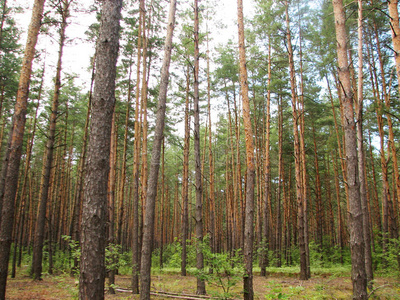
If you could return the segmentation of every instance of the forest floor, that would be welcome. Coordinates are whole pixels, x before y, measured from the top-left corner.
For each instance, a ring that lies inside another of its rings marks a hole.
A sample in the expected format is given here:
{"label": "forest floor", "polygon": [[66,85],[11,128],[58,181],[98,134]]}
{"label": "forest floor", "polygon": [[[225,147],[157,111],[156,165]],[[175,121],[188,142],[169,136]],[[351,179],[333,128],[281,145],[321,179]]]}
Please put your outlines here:
{"label": "forest floor", "polygon": [[[351,299],[352,287],[349,274],[312,274],[312,279],[305,281],[300,281],[295,274],[271,273],[266,277],[254,276],[254,283],[255,299]],[[31,300],[36,299],[40,300],[77,299],[78,291],[78,280],[66,274],[51,275],[45,275],[42,281],[33,281],[27,274],[22,273],[15,278],[8,279],[6,299]],[[179,275],[168,273],[162,273],[152,276],[152,288],[154,292],[164,292],[175,293],[184,299],[190,299],[190,295],[196,294],[196,277],[192,276],[183,277]],[[400,299],[400,278],[386,277],[377,277],[374,282],[374,290],[371,299]],[[130,276],[117,276],[115,285],[120,288],[115,295],[106,294],[106,299],[138,299],[138,296],[134,296],[123,289],[128,289],[130,285]],[[223,291],[219,286],[207,284],[207,291],[209,295],[221,299]],[[242,282],[240,281],[230,290],[232,299],[242,299]],[[151,299],[173,299],[170,297],[153,295]]]}

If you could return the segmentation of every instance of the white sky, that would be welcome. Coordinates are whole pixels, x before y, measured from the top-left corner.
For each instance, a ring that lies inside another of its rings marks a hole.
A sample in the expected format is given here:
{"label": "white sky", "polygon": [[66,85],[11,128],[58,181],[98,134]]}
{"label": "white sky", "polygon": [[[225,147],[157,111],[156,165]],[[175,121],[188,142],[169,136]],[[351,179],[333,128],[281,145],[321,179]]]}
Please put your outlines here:
{"label": "white sky", "polygon": [[[73,12],[70,19],[71,23],[67,28],[67,37],[73,41],[66,45],[64,49],[63,62],[63,73],[74,73],[79,74],[80,80],[85,89],[89,89],[90,72],[88,69],[90,57],[94,51],[94,46],[85,41],[85,32],[90,24],[94,23],[95,19],[95,13],[83,14],[78,17]],[[218,4],[216,8],[216,19],[221,21],[226,27],[226,29],[212,33],[215,43],[223,43],[231,39],[236,41],[237,37],[237,26],[236,28],[237,10],[236,1],[232,0],[218,0]],[[57,44],[58,36],[48,37],[43,37],[43,34],[39,39],[37,49],[46,49],[47,55],[46,59],[47,81],[53,77],[51,69],[55,68],[58,48]],[[19,5],[25,9],[24,13],[14,15],[17,25],[23,32],[21,44],[25,47],[26,33],[30,20],[33,1],[19,0],[8,0],[8,6],[11,7]],[[253,10],[253,0],[243,0],[245,16],[251,14]],[[81,1],[75,0],[81,8],[87,8],[94,2],[91,0]]]}

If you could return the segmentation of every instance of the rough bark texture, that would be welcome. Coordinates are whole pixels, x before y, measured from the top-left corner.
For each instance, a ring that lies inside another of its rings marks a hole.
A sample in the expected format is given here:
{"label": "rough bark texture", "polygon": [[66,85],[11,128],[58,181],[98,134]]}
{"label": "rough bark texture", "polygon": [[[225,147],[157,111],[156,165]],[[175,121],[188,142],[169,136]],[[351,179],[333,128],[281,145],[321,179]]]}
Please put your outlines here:
{"label": "rough bark texture", "polygon": [[363,145],[363,50],[363,21],[362,23],[363,15],[362,0],[358,0],[358,59],[359,63],[358,76],[358,93],[357,125],[358,147],[358,160],[360,184],[360,188],[361,204],[363,216],[363,231],[365,246],[365,265],[367,278],[367,282],[369,285],[370,290],[372,290],[373,271],[372,264],[371,239],[370,230],[370,219],[368,207],[366,170],[365,167],[365,157]]}
{"label": "rough bark texture", "polygon": [[360,196],[360,189],[358,173],[358,163],[357,146],[356,125],[354,120],[353,101],[353,93],[351,84],[349,67],[347,55],[347,38],[345,24],[345,14],[342,0],[332,0],[334,12],[337,44],[338,66],[339,78],[341,86],[340,93],[342,93],[343,109],[343,121],[342,125],[344,129],[347,167],[347,181],[349,196],[349,217],[350,243],[352,267],[353,299],[367,299],[367,283],[364,254],[365,247],[363,233],[363,219]]}
{"label": "rough bark texture", "polygon": [[4,194],[1,200],[2,204],[0,231],[0,299],[5,299],[6,285],[8,269],[8,265],[14,220],[15,198],[18,182],[18,178],[22,149],[23,139],[26,119],[27,103],[29,92],[30,79],[32,71],[32,64],[34,57],[36,45],[41,24],[45,0],[35,0],[33,8],[31,22],[28,30],[28,34],[21,71],[15,107],[14,111],[12,129],[10,133],[9,154],[9,158],[6,176],[5,175]]}
{"label": "rough bark texture", "polygon": [[244,249],[243,247],[245,269],[244,276],[244,299],[250,300],[254,298],[253,283],[253,272],[252,267],[254,232],[253,228],[254,210],[254,196],[255,174],[255,164],[252,126],[250,114],[250,104],[248,94],[248,86],[246,61],[244,29],[243,12],[243,4],[242,0],[237,0],[238,18],[238,31],[239,49],[240,71],[240,79],[243,109],[243,116],[245,135],[246,150],[247,180],[246,185],[244,235]]}
{"label": "rough bark texture", "polygon": [[[199,61],[200,57],[199,50],[199,15],[198,0],[194,0],[194,5],[194,144],[195,166],[195,178],[196,198],[195,221],[196,219],[195,232],[197,241],[196,250],[196,267],[201,272],[204,267],[204,260],[201,243],[203,242],[203,211],[202,198],[203,194],[202,185],[202,173],[200,151],[200,128],[199,95]],[[196,294],[202,295],[206,294],[205,286],[205,282],[199,275],[197,278],[197,289]]]}
{"label": "rough bark texture", "polygon": [[111,134],[112,118],[115,102],[115,87],[116,67],[119,45],[119,37],[122,0],[107,0],[103,2],[100,32],[97,47],[95,84],[92,102],[92,113],[89,145],[83,204],[82,219],[81,253],[79,295],[80,299],[104,299],[105,261],[106,229],[107,187],[108,180]]}
{"label": "rough bark texture", "polygon": [[163,134],[165,122],[165,117],[167,94],[169,79],[169,67],[171,59],[172,39],[175,22],[176,0],[171,0],[170,5],[167,32],[164,49],[165,51],[161,71],[161,77],[156,118],[156,123],[153,147],[152,152],[147,194],[145,214],[144,218],[143,235],[142,253],[140,275],[141,273],[140,280],[141,288],[140,299],[145,300],[150,299],[151,269],[151,258],[154,233],[155,202],[157,193],[157,186],[160,163],[161,148],[163,139]]}

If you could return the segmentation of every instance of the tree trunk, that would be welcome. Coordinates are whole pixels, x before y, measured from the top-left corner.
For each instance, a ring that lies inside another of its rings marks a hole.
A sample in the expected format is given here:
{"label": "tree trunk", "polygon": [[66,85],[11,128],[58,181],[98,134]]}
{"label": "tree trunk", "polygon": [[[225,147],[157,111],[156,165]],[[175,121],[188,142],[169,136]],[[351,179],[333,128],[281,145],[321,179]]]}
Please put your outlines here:
{"label": "tree trunk", "polygon": [[[142,53],[142,35],[143,13],[141,9],[140,9],[138,33],[137,54],[136,92],[135,118],[134,131],[135,138],[134,143],[133,182],[133,213],[132,256],[132,278],[131,282],[133,294],[139,294],[139,281],[140,259],[140,232],[139,220],[140,216],[139,212],[140,184],[139,172],[140,168],[140,159],[141,139],[140,104],[141,100],[140,95],[140,73]],[[142,4],[143,0],[140,1]]]}
{"label": "tree trunk", "polygon": [[209,193],[210,208],[209,213],[210,225],[209,229],[210,235],[210,244],[211,252],[214,253],[216,249],[216,235],[215,212],[216,207],[215,203],[216,199],[215,198],[215,178],[214,157],[212,147],[212,131],[211,108],[211,88],[210,65],[209,42],[208,33],[207,29],[207,89],[208,109],[209,143],[209,177],[210,182]]}
{"label": "tree trunk", "polygon": [[106,228],[107,188],[109,166],[112,116],[115,103],[115,87],[116,67],[119,45],[119,37],[122,0],[108,1],[103,2],[102,10],[101,25],[96,53],[96,68],[94,92],[92,102],[92,111],[87,170],[84,193],[82,217],[81,252],[79,295],[80,299],[104,299],[105,260]]}
{"label": "tree trunk", "polygon": [[189,227],[189,219],[188,201],[189,167],[189,161],[190,139],[190,111],[189,102],[190,74],[190,70],[188,65],[186,73],[186,85],[185,108],[185,134],[184,141],[183,158],[182,193],[182,238],[181,243],[182,247],[181,262],[181,275],[186,277],[187,253],[187,243]]}
{"label": "tree trunk", "polygon": [[243,8],[242,0],[237,0],[238,24],[239,57],[241,91],[243,107],[243,117],[245,134],[247,174],[245,209],[244,236],[244,246],[243,250],[245,270],[244,271],[244,299],[251,300],[254,298],[253,283],[253,272],[252,268],[253,258],[254,224],[254,196],[255,174],[255,165],[252,124],[250,114],[250,104],[248,94],[248,84],[246,62],[245,40],[244,31]]}
{"label": "tree trunk", "polygon": [[298,227],[299,237],[300,259],[300,279],[305,280],[309,279],[308,268],[307,250],[306,231],[305,199],[306,195],[304,194],[305,190],[303,187],[303,179],[302,166],[301,143],[299,133],[300,122],[298,105],[298,98],[296,90],[296,82],[294,61],[293,52],[291,41],[290,24],[288,9],[288,1],[285,1],[286,25],[286,36],[288,52],[290,73],[291,93],[292,111],[293,121],[294,148],[296,183],[296,193],[298,208]]}
{"label": "tree trunk", "polygon": [[109,167],[110,167],[108,179],[108,207],[107,211],[108,219],[107,238],[108,238],[107,242],[110,252],[111,257],[109,258],[111,263],[111,268],[107,269],[108,275],[108,290],[109,294],[115,294],[114,286],[115,282],[115,278],[116,270],[114,266],[117,262],[115,259],[114,247],[115,243],[114,225],[115,215],[114,211],[115,209],[115,201],[116,179],[116,173],[117,151],[117,120],[114,109],[112,120],[111,134],[110,149],[110,158]]}
{"label": "tree trunk", "polygon": [[264,196],[262,211],[262,221],[261,260],[260,266],[261,268],[261,276],[266,276],[266,268],[269,264],[268,255],[268,243],[270,242],[268,236],[269,236],[270,226],[269,227],[270,220],[269,209],[268,209],[271,198],[270,183],[271,179],[270,144],[271,118],[270,106],[271,98],[271,78],[272,74],[271,69],[272,62],[271,51],[271,38],[269,35],[268,40],[269,40],[268,47],[268,83],[266,110],[266,126],[265,149],[264,174],[264,191],[263,198]]}
{"label": "tree trunk", "polygon": [[43,248],[45,229],[47,204],[49,196],[49,185],[52,166],[56,132],[56,126],[58,115],[59,98],[61,86],[61,80],[62,60],[63,50],[66,39],[65,31],[68,24],[67,22],[69,15],[69,10],[70,0],[65,0],[65,2],[60,3],[61,16],[62,20],[60,31],[59,49],[58,58],[55,81],[54,93],[52,101],[51,115],[50,116],[48,138],[45,150],[46,153],[43,165],[41,182],[40,199],[38,209],[38,214],[36,222],[32,263],[32,273],[35,280],[41,280],[42,270]]}
{"label": "tree trunk", "polygon": [[157,109],[155,133],[151,159],[151,164],[149,176],[144,222],[141,267],[140,272],[141,276],[140,278],[141,288],[140,299],[145,300],[150,299],[151,269],[151,259],[153,240],[154,228],[155,203],[157,192],[157,185],[159,169],[161,148],[165,121],[165,117],[167,94],[169,79],[169,67],[171,59],[172,39],[175,22],[176,0],[171,0],[170,5],[169,17],[168,21],[167,34],[164,47],[165,51],[161,71],[161,80],[158,99],[158,105]]}
{"label": "tree trunk", "polygon": [[132,85],[131,81],[132,67],[132,59],[130,59],[129,64],[130,64],[129,68],[128,85],[128,94],[127,98],[125,118],[124,133],[124,139],[121,170],[119,191],[118,196],[118,200],[119,208],[118,213],[117,240],[116,242],[122,246],[122,231],[124,212],[125,187],[126,175],[127,154],[128,134],[131,103]]}
{"label": "tree trunk", "polygon": [[6,285],[8,270],[8,264],[12,235],[14,219],[15,199],[18,181],[19,168],[20,164],[23,140],[26,118],[27,102],[29,91],[30,80],[32,69],[32,63],[34,58],[36,45],[41,24],[45,0],[35,0],[32,12],[32,16],[28,31],[28,35],[25,49],[24,58],[22,64],[19,83],[13,118],[12,128],[10,132],[9,157],[5,179],[4,190],[4,194],[0,202],[2,203],[0,233],[0,299],[5,299]]}
{"label": "tree trunk", "polygon": [[[195,216],[196,224],[195,229],[197,242],[196,243],[196,267],[201,272],[204,267],[204,261],[202,249],[203,235],[203,207],[202,198],[203,194],[202,183],[201,156],[200,158],[200,123],[199,100],[199,61],[200,57],[199,50],[199,15],[198,0],[194,0],[194,144],[195,166],[195,176],[196,198],[196,203]],[[202,295],[206,295],[205,282],[199,275],[197,278],[197,289],[196,294]]]}
{"label": "tree trunk", "polygon": [[345,25],[345,15],[342,0],[332,0],[334,12],[337,44],[337,48],[338,64],[339,68],[338,72],[341,85],[340,93],[342,93],[343,109],[343,113],[344,121],[342,125],[344,129],[345,139],[347,170],[347,182],[349,193],[349,209],[350,245],[351,252],[352,268],[353,299],[367,299],[367,280],[365,268],[365,246],[363,234],[363,218],[360,195],[360,191],[358,171],[357,140],[353,108],[353,93],[351,85],[349,68],[347,54],[347,37]]}
{"label": "tree trunk", "polygon": [[363,50],[363,15],[362,0],[358,0],[358,77],[358,88],[357,90],[358,94],[357,99],[358,101],[356,106],[357,108],[356,115],[357,113],[357,127],[358,149],[358,161],[360,185],[360,191],[361,203],[363,218],[363,233],[365,245],[365,267],[368,287],[371,291],[373,287],[372,285],[373,275],[372,262],[371,243],[370,228],[367,193],[367,184],[365,166],[365,157],[363,143],[364,140],[363,135]]}

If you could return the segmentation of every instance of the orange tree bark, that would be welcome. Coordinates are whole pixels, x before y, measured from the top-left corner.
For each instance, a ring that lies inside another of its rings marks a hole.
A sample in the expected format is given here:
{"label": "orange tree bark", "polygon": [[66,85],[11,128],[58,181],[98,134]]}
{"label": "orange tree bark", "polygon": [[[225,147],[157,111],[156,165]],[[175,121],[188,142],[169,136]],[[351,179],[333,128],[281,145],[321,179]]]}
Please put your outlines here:
{"label": "orange tree bark", "polygon": [[155,132],[152,152],[147,194],[143,231],[143,238],[141,258],[140,279],[141,288],[140,299],[145,300],[150,299],[151,269],[151,258],[154,234],[155,201],[157,194],[157,186],[160,161],[161,147],[163,139],[163,134],[165,122],[165,117],[167,94],[169,79],[169,68],[171,59],[172,39],[175,22],[176,0],[171,0],[170,5],[167,32],[164,49],[165,49],[161,72],[161,78],[158,101]]}
{"label": "orange tree bark", "polygon": [[92,104],[91,126],[87,165],[87,172],[85,180],[82,219],[81,252],[79,295],[80,299],[104,299],[105,261],[106,227],[107,187],[109,166],[112,118],[115,102],[115,87],[116,67],[119,45],[119,37],[122,0],[105,0],[102,9],[101,26],[97,46],[95,83]]}
{"label": "orange tree bark", "polygon": [[250,300],[254,298],[252,261],[253,255],[254,227],[253,223],[254,215],[254,196],[255,174],[255,164],[252,126],[250,114],[250,104],[248,94],[248,83],[246,63],[245,41],[244,32],[243,9],[243,4],[242,0],[237,0],[238,20],[238,30],[240,73],[240,79],[243,109],[243,116],[245,135],[246,151],[247,179],[245,203],[244,241],[244,249],[243,247],[245,269],[244,274],[244,299]]}
{"label": "orange tree bark", "polygon": [[24,132],[26,120],[27,102],[29,91],[30,79],[32,71],[32,63],[34,58],[36,45],[41,24],[45,0],[35,0],[32,12],[31,22],[29,26],[26,46],[21,70],[19,83],[13,119],[12,129],[10,133],[9,157],[4,187],[4,192],[3,196],[0,200],[2,204],[0,230],[0,300],[5,298],[8,264],[12,235],[14,219],[14,215],[15,197],[17,189],[19,169],[21,157]]}
{"label": "orange tree bark", "polygon": [[400,89],[400,29],[399,22],[398,1],[396,0],[391,0],[386,2],[388,2],[388,7],[390,19],[390,25],[391,29],[392,37],[393,48],[395,52],[394,59],[395,57],[395,64],[397,76],[397,78],[399,85],[399,91]]}
{"label": "orange tree bark", "polygon": [[290,73],[291,94],[293,125],[294,147],[295,166],[296,188],[296,195],[298,207],[298,230],[299,238],[300,260],[300,280],[306,280],[309,278],[308,269],[308,261],[307,257],[308,249],[306,235],[306,219],[305,208],[306,198],[304,185],[305,177],[302,171],[301,140],[299,133],[299,129],[301,120],[299,116],[301,113],[298,108],[298,98],[296,90],[296,79],[293,55],[293,50],[291,42],[290,23],[288,9],[288,1],[285,2],[286,26],[286,37],[288,53]]}
{"label": "orange tree bark", "polygon": [[352,267],[353,299],[367,299],[367,281],[365,268],[364,253],[363,220],[360,195],[360,189],[358,173],[358,163],[357,146],[356,125],[354,120],[353,99],[353,93],[351,84],[349,67],[347,55],[347,37],[345,23],[345,14],[342,0],[332,0],[334,12],[337,44],[338,70],[341,87],[339,92],[343,95],[342,99],[343,103],[343,125],[345,136],[346,157],[347,167],[347,182],[349,194],[349,217],[350,243]]}

